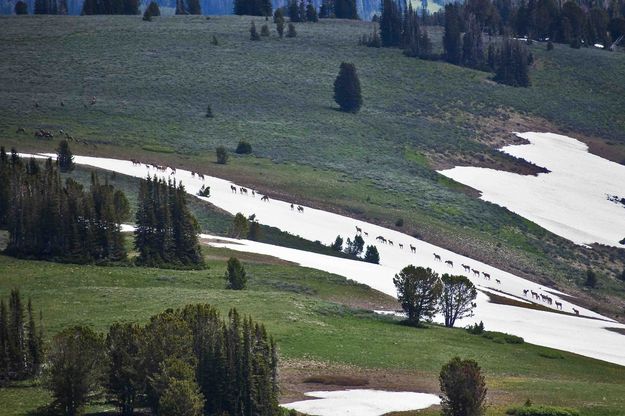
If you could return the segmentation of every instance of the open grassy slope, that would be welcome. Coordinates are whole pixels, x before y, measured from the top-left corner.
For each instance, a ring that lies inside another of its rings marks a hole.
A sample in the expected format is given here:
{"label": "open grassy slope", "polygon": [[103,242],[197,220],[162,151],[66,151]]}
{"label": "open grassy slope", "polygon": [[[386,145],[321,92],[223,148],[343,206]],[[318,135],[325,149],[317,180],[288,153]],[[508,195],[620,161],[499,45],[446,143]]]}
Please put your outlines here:
{"label": "open grassy slope", "polygon": [[[616,81],[624,76],[625,54],[586,49],[579,51],[560,46],[548,54],[539,43],[531,47],[536,59],[531,89],[517,89],[492,83],[487,74],[436,62],[427,62],[403,57],[398,50],[356,47],[356,37],[372,29],[370,23],[334,21],[297,25],[298,37],[280,40],[274,34],[261,42],[248,41],[249,17],[168,17],[147,24],[136,17],[8,17],[0,19],[0,145],[17,145],[24,150],[51,150],[55,143],[34,139],[32,129],[64,130],[90,144],[72,144],[75,152],[157,161],[234,179],[275,196],[286,195],[301,201],[392,226],[398,218],[404,219],[404,231],[530,278],[566,286],[580,284],[587,264],[602,271],[602,297],[623,294],[624,285],[613,278],[625,264],[623,250],[579,248],[496,206],[476,200],[473,192],[434,173],[433,168],[454,163],[474,163],[523,171],[529,167],[494,152],[493,146],[514,140],[509,131],[533,128],[565,131],[582,137],[618,160],[625,146],[624,86]],[[341,61],[354,61],[360,74],[365,104],[359,115],[338,113],[332,100],[332,83]],[[214,147],[222,144],[233,150],[240,138],[252,142],[255,157],[236,158],[227,166],[214,165]],[[616,315],[623,312],[617,300],[600,298],[602,312]],[[203,117],[208,103],[217,117],[211,119]],[[431,30],[435,44],[440,44],[440,30]],[[217,47],[209,42],[214,34],[220,42]],[[27,134],[16,133],[17,127],[25,127]],[[97,104],[88,105],[93,95]]]}
{"label": "open grassy slope", "polygon": [[[485,371],[490,389],[491,415],[498,415],[509,403],[520,403],[530,397],[535,403],[558,404],[579,407],[584,415],[617,415],[625,405],[625,368],[590,359],[527,344],[506,344],[467,334],[464,330],[435,327],[418,330],[400,325],[390,318],[382,318],[358,307],[393,307],[393,300],[384,295],[334,275],[298,267],[267,257],[237,253],[242,259],[251,278],[248,291],[224,290],[223,272],[229,251],[205,248],[209,269],[200,271],[181,271],[128,267],[102,267],[67,265],[21,260],[0,256],[0,296],[6,297],[11,287],[19,286],[24,295],[32,297],[35,305],[43,311],[48,337],[70,324],[86,324],[104,332],[113,321],[144,322],[150,315],[169,307],[177,307],[192,302],[207,302],[215,305],[224,313],[233,306],[265,323],[278,342],[282,359],[281,381],[283,397],[298,398],[300,392],[321,387],[302,383],[310,375],[324,377],[337,374],[367,379],[370,387],[437,392],[437,374],[442,364],[455,355],[475,358]],[[23,415],[50,399],[39,386],[28,384],[0,390],[1,415]],[[103,403],[91,410],[105,410],[111,407]]]}

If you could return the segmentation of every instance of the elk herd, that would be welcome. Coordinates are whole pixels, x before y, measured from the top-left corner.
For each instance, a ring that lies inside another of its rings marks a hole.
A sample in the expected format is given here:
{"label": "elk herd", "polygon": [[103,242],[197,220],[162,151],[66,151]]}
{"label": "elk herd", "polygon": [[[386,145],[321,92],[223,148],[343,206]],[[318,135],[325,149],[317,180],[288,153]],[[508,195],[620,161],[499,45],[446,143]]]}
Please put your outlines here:
{"label": "elk herd", "polygon": [[[563,303],[546,294],[540,293],[530,289],[524,289],[523,294],[526,299],[530,295],[532,301],[541,302],[549,306],[554,306],[558,310],[563,310]],[[486,272],[478,270],[466,264],[461,264],[464,274],[471,275],[476,278],[481,277],[487,281],[491,281],[491,275]],[[250,195],[255,198],[257,194],[255,190],[237,186],[230,184],[231,193],[242,195]],[[161,172],[166,172],[169,168],[171,176],[176,173],[176,169],[171,167],[145,163],[145,165],[148,169],[153,168]],[[394,247],[395,242],[379,234],[375,239],[377,242]],[[290,210],[293,211],[297,210],[298,213],[304,213],[304,207],[290,202]],[[355,226],[357,235],[368,237],[368,232],[364,231],[361,227]],[[454,261],[446,259],[443,263],[453,270],[454,267]],[[434,262],[443,262],[441,255],[433,252]],[[197,177],[204,181],[204,175],[191,171],[192,177]],[[412,244],[408,244],[411,253],[416,255],[417,247]],[[132,165],[141,165],[142,163],[135,159],[131,159]],[[265,202],[269,202],[269,196],[263,195],[260,199]],[[400,250],[404,250],[404,244],[397,241],[397,245]],[[574,314],[579,315],[580,311],[575,308],[571,308]],[[503,284],[499,278],[494,278],[495,282],[499,285]]]}

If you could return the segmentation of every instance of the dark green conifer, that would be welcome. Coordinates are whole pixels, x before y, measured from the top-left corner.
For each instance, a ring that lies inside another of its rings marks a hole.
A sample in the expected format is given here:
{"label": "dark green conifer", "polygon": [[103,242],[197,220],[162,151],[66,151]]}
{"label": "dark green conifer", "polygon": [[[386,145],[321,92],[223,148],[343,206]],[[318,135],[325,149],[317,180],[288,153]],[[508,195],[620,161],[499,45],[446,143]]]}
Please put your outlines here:
{"label": "dark green conifer", "polygon": [[358,78],[354,64],[342,62],[339,73],[334,83],[334,99],[340,107],[342,111],[354,113],[358,112],[362,105],[360,82]]}

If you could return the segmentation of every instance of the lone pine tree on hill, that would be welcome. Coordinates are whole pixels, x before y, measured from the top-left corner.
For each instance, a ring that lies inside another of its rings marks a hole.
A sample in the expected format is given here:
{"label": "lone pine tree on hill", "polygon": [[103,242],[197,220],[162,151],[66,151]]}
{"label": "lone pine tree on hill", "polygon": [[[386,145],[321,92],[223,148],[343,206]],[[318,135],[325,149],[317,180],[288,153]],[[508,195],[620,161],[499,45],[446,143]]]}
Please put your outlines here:
{"label": "lone pine tree on hill", "polygon": [[341,111],[354,113],[358,112],[362,105],[361,88],[356,69],[354,64],[342,62],[339,73],[334,83],[334,99],[340,107]]}

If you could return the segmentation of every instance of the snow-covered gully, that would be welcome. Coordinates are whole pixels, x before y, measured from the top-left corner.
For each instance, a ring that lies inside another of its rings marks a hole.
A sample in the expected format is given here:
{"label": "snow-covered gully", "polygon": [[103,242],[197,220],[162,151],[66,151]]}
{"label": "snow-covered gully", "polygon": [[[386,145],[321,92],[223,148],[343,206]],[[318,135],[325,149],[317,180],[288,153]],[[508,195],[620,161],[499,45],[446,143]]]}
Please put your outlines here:
{"label": "snow-covered gully", "polygon": [[597,243],[622,247],[619,243],[625,236],[625,198],[625,167],[587,152],[589,146],[573,138],[557,134],[528,132],[516,135],[527,140],[529,144],[504,146],[501,151],[548,169],[550,173],[542,173],[535,176],[517,174],[488,168],[470,167],[458,167],[438,172],[452,179],[481,191],[481,199],[503,206],[554,233],[579,244]]}
{"label": "snow-covered gully", "polygon": [[[561,305],[562,314],[492,303],[484,292],[479,294],[475,316],[460,322],[460,326],[482,320],[489,330],[500,331],[520,336],[530,343],[551,347],[619,364],[625,365],[625,336],[605,328],[625,328],[625,326],[570,302],[568,296],[560,297],[558,292],[485,264],[457,254],[402,233],[340,215],[304,206],[299,210],[288,201],[265,199],[259,194],[253,195],[251,190],[242,193],[240,186],[219,178],[198,175],[182,169],[160,169],[123,160],[76,156],[75,163],[113,171],[126,175],[143,178],[148,174],[173,178],[183,183],[190,194],[195,195],[202,186],[210,186],[210,198],[202,198],[233,214],[240,212],[247,216],[255,214],[259,222],[313,241],[318,240],[328,245],[338,236],[353,237],[359,228],[366,244],[375,244],[380,252],[381,264],[377,265],[244,240],[237,240],[206,235],[201,236],[211,244],[236,250],[271,255],[309,267],[341,275],[393,296],[397,295],[391,279],[399,270],[409,264],[429,267],[440,273],[465,274],[482,290],[499,292],[515,298],[532,301],[531,292],[551,297],[553,301],[551,307],[540,300],[534,301],[556,310]],[[388,243],[378,242],[377,237],[383,237]]]}

